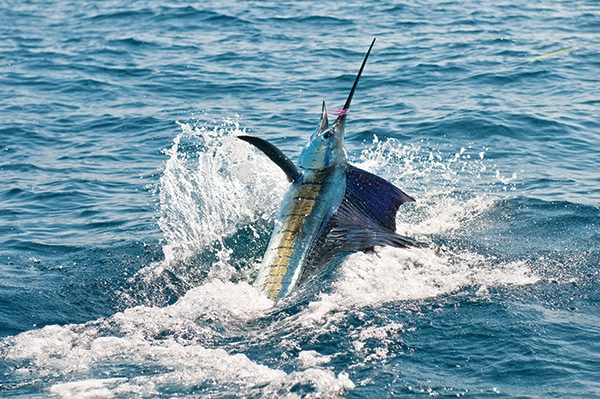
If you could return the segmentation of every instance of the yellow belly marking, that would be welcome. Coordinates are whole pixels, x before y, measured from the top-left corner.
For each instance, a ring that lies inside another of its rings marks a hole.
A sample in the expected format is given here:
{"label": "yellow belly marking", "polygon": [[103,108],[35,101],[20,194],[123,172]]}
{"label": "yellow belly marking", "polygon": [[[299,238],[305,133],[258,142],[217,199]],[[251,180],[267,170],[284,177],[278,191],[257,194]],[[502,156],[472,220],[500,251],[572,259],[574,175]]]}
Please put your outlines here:
{"label": "yellow belly marking", "polygon": [[268,274],[263,285],[263,290],[266,290],[267,297],[274,300],[282,287],[282,282],[289,266],[295,243],[308,216],[314,207],[315,200],[322,185],[314,184],[305,186],[301,196],[296,197],[287,214],[283,216],[281,228],[278,233],[278,241],[273,250],[276,251],[270,264]]}

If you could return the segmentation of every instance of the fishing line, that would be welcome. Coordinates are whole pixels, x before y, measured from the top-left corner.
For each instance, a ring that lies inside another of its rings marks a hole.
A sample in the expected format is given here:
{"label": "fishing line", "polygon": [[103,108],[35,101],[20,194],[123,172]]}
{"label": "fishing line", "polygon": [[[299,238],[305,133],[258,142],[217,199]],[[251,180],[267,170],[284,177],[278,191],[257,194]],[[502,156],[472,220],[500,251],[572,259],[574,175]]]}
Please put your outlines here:
{"label": "fishing line", "polygon": [[517,68],[523,65],[531,63],[571,52],[600,43],[600,41],[591,41],[578,45],[572,46],[529,58],[523,61],[516,62],[516,63],[499,68],[493,71],[489,71],[479,72],[459,78],[429,86],[414,90],[409,94],[413,94],[459,82],[490,73],[495,73],[501,70]]}
{"label": "fishing line", "polygon": [[[513,69],[521,66],[527,64],[564,54],[588,47],[593,45],[600,44],[600,41],[591,41],[578,45],[572,46],[531,57],[523,61],[520,61],[506,66],[502,66],[492,71],[486,71],[474,73],[469,75],[448,81],[439,83],[435,85],[423,87],[423,88],[414,90],[407,95],[410,95],[441,87],[490,73],[495,73],[502,70]],[[348,110],[342,109],[335,109],[324,111],[328,114],[338,116],[348,113]]]}

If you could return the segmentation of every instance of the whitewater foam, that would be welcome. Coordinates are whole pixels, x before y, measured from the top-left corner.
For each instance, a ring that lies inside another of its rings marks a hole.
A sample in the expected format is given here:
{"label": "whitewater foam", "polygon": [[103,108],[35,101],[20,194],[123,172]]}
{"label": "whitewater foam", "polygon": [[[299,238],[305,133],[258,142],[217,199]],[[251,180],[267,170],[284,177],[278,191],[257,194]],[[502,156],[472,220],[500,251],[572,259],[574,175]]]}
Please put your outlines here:
{"label": "whitewater foam", "polygon": [[468,287],[476,287],[482,298],[489,287],[510,286],[520,286],[534,284],[540,279],[524,261],[503,262],[471,252],[454,253],[432,249],[400,249],[388,247],[380,247],[373,253],[356,253],[349,256],[340,267],[332,284],[331,292],[320,294],[298,317],[298,322],[306,328],[317,328],[327,330],[343,317],[343,311],[367,307],[375,307],[390,303],[421,300],[454,293]]}
{"label": "whitewater foam", "polygon": [[[272,306],[272,302],[245,283],[234,284],[214,280],[189,292],[176,304],[162,308],[140,306],[118,313],[111,317],[80,325],[52,326],[23,333],[8,340],[3,358],[20,365],[15,368],[18,374],[72,381],[50,385],[49,392],[63,398],[96,397],[112,397],[120,395],[154,395],[177,386],[181,390],[210,392],[212,385],[233,393],[245,392],[266,397],[295,396],[291,394],[296,386],[311,386],[314,391],[303,397],[335,397],[355,387],[344,372],[337,375],[331,371],[317,367],[328,362],[327,358],[312,352],[300,352],[298,360],[305,370],[288,373],[252,361],[244,353],[231,353],[221,348],[211,348],[212,340],[227,333],[228,329],[260,315]],[[131,377],[122,377],[128,367],[134,371]],[[140,374],[135,371],[142,366],[146,372]]]}

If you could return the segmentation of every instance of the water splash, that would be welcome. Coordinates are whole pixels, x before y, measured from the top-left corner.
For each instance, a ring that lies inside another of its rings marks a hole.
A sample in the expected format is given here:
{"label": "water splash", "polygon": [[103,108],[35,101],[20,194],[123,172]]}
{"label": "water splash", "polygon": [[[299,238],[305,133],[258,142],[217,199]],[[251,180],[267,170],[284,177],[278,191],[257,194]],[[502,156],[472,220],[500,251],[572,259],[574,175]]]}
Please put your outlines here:
{"label": "water splash", "polygon": [[[193,270],[203,269],[209,281],[214,278],[230,281],[235,274],[234,264],[249,253],[233,253],[241,244],[240,240],[229,241],[225,239],[244,229],[252,230],[252,239],[266,240],[269,232],[256,227],[273,222],[287,184],[280,170],[261,154],[235,137],[245,133],[237,121],[226,120],[216,124],[199,127],[180,123],[181,133],[176,136],[172,146],[166,152],[168,158],[160,182],[160,224],[166,242],[163,248],[166,260],[143,269],[140,274],[151,280],[166,271],[176,274],[181,281],[191,280],[185,289],[194,288],[198,281],[186,261],[193,263]],[[375,136],[373,143],[360,153],[354,163],[389,180],[417,198],[417,203],[401,207],[397,220],[399,233],[430,240],[431,235],[452,235],[493,208],[498,198],[493,192],[503,191],[512,181],[498,180],[485,160],[485,149],[465,148],[446,152],[410,144],[406,145],[393,138],[381,140]],[[204,250],[212,251],[212,256],[202,259],[196,255]],[[260,259],[261,252],[249,260],[255,268]],[[244,273],[241,278],[247,280],[249,273]]]}
{"label": "water splash", "polygon": [[[485,296],[489,287],[533,284],[539,280],[526,262],[500,260],[469,250],[454,250],[377,248],[373,253],[357,253],[348,257],[333,274],[332,281],[307,284],[329,284],[329,288],[315,295],[293,314],[269,318],[278,308],[250,285],[250,277],[234,278],[236,261],[258,262],[250,250],[239,251],[268,238],[269,231],[258,226],[272,224],[288,182],[282,172],[265,157],[234,137],[245,133],[234,120],[203,127],[180,123],[181,130],[166,153],[168,157],[159,183],[160,225],[164,235],[164,260],[147,266],[131,280],[163,285],[165,274],[175,274],[180,281],[191,281],[175,303],[168,306],[134,306],[113,316],[79,325],[50,326],[9,338],[2,344],[0,356],[15,372],[15,386],[34,376],[32,384],[62,398],[89,396],[149,396],[172,390],[210,395],[217,385],[221,396],[231,395],[274,397],[294,395],[299,392],[308,397],[340,397],[356,387],[346,371],[335,373],[331,364],[336,355],[325,355],[313,350],[301,350],[298,340],[303,335],[333,334],[348,316],[386,304],[416,301],[455,293],[467,287],[476,287],[478,295]],[[475,148],[449,153],[375,138],[373,145],[361,152],[354,164],[383,176],[416,197],[419,202],[402,207],[397,219],[400,233],[421,236],[427,239],[453,235],[471,225],[494,208],[498,198],[493,188],[502,183]],[[351,328],[352,350],[361,365],[393,356],[392,344],[407,327],[400,322]],[[292,352],[292,371],[266,365],[250,356],[254,342],[299,348]],[[269,319],[269,329],[254,331],[255,321]],[[206,275],[201,280],[192,281],[197,269],[204,269]],[[207,250],[212,256],[197,256]],[[230,241],[241,232],[249,233]]]}
{"label": "water splash", "polygon": [[486,149],[468,147],[435,149],[414,144],[402,144],[399,140],[392,138],[381,140],[374,135],[373,144],[358,154],[355,164],[387,179],[415,198],[417,202],[401,206],[397,216],[397,229],[400,234],[415,236],[425,240],[432,235],[448,235],[460,230],[491,210],[499,199],[508,191],[515,190],[516,176],[511,179],[497,179],[498,171],[485,160]]}
{"label": "water splash", "polygon": [[[136,290],[141,283],[147,292],[154,291],[152,302],[161,302],[158,298],[168,292],[174,292],[179,295],[196,286],[202,281],[214,279],[230,280],[238,273],[244,275],[252,271],[241,271],[232,264],[241,257],[234,258],[235,246],[226,240],[246,228],[251,239],[258,240],[262,237],[261,222],[264,227],[272,222],[286,187],[286,179],[278,168],[235,136],[246,134],[237,121],[228,119],[203,126],[195,126],[188,123],[178,123],[181,131],[174,139],[171,147],[164,151],[167,157],[158,187],[160,206],[159,225],[163,233],[165,242],[163,246],[164,260],[149,265],[138,272],[131,282]],[[140,293],[131,291],[121,294],[127,303],[137,303],[131,297],[140,297]],[[254,259],[248,259],[244,264],[254,265]]]}
{"label": "water splash", "polygon": [[226,120],[220,124],[212,127],[194,127],[188,124],[180,123],[182,131],[174,140],[172,147],[166,151],[168,158],[160,182],[160,194],[161,214],[159,224],[165,237],[166,243],[163,248],[166,265],[184,259],[194,254],[200,248],[210,245],[228,235],[232,234],[243,225],[248,224],[258,217],[269,219],[276,213],[278,201],[282,196],[286,186],[285,181],[276,167],[246,144],[238,140],[236,136],[246,134],[236,121]]}

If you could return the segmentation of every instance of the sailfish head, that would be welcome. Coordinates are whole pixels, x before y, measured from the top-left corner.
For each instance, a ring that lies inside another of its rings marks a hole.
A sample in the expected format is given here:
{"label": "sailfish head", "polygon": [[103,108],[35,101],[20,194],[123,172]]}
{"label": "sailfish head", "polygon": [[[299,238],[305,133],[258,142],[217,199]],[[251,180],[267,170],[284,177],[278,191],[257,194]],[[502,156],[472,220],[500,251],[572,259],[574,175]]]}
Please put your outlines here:
{"label": "sailfish head", "polygon": [[343,109],[334,111],[338,115],[334,123],[330,126],[328,120],[326,106],[323,100],[321,119],[317,129],[310,138],[308,143],[301,153],[299,161],[299,167],[306,169],[321,169],[338,164],[347,163],[347,157],[344,144],[345,123],[350,104],[372,48],[375,42],[374,38],[364,58],[351,90],[344,105]]}

